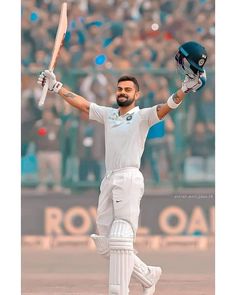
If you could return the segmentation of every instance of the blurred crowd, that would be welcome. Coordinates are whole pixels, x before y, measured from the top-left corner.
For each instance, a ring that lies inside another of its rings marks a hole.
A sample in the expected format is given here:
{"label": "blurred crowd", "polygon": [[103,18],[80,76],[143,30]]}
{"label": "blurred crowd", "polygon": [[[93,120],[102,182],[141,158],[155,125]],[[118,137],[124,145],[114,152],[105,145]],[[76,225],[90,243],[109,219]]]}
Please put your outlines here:
{"label": "blurred crowd", "polygon": [[[143,172],[155,183],[169,182],[181,176],[181,180],[192,169],[200,168],[205,171],[206,159],[211,159],[214,155],[214,130],[215,126],[214,59],[215,9],[213,0],[126,0],[69,0],[68,5],[68,28],[55,71],[58,79],[75,92],[99,104],[109,106],[115,105],[115,90],[117,78],[126,72],[136,76],[140,84],[141,92],[140,107],[148,107],[165,101],[180,83],[176,70],[174,56],[180,44],[190,40],[194,40],[204,45],[208,53],[207,67],[208,79],[207,86],[196,94],[190,94],[181,109],[170,114],[158,128],[154,136],[150,133],[147,141],[142,163]],[[55,189],[60,189],[61,183],[85,181],[99,181],[104,174],[104,136],[102,127],[89,121],[54,94],[49,93],[43,111],[36,107],[42,90],[36,84],[38,73],[48,67],[58,24],[61,1],[55,0],[22,0],[22,169],[23,181],[31,178],[36,170],[42,190],[51,176]],[[177,177],[174,171],[179,171]],[[192,159],[189,163],[186,158]]]}

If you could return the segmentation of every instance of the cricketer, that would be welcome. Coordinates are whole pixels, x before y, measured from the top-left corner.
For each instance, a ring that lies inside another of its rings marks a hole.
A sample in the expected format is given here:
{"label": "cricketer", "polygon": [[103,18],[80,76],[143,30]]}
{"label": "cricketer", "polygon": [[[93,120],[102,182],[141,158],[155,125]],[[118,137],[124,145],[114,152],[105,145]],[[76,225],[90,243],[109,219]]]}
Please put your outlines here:
{"label": "cricketer", "polygon": [[41,73],[37,82],[43,87],[47,79],[49,90],[58,94],[72,106],[89,115],[89,120],[94,120],[104,125],[105,131],[105,159],[106,173],[101,185],[96,219],[98,233],[91,236],[96,244],[97,252],[109,260],[109,295],[128,295],[131,276],[137,279],[143,287],[143,295],[154,295],[157,283],[160,278],[162,271],[161,267],[146,265],[136,254],[133,246],[137,230],[140,210],[140,202],[144,192],[144,180],[139,168],[146,138],[150,127],[163,119],[170,111],[179,107],[187,93],[197,91],[205,85],[206,79],[206,73],[204,67],[207,57],[206,49],[197,42],[191,41],[181,45],[175,57],[178,67],[185,74],[180,88],[168,98],[166,103],[147,108],[139,109],[136,103],[140,95],[139,84],[135,77],[126,75],[119,78],[117,83],[116,96],[118,108],[100,106],[95,103],[91,103],[86,99],[66,89],[61,82],[57,81],[54,72],[47,70]]}

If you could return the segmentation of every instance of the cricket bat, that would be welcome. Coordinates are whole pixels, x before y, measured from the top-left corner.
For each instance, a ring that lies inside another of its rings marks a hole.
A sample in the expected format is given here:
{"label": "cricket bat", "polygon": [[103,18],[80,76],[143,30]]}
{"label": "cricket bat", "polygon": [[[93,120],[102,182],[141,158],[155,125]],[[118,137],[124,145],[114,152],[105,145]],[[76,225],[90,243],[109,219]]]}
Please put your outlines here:
{"label": "cricket bat", "polygon": [[[67,28],[67,3],[65,2],[63,2],[61,8],[60,18],[55,41],[51,59],[48,70],[53,71],[56,64],[57,59],[60,49],[63,44],[63,40],[64,40]],[[39,101],[39,107],[42,107],[44,104],[48,89],[48,83],[47,80],[43,88],[40,100]]]}

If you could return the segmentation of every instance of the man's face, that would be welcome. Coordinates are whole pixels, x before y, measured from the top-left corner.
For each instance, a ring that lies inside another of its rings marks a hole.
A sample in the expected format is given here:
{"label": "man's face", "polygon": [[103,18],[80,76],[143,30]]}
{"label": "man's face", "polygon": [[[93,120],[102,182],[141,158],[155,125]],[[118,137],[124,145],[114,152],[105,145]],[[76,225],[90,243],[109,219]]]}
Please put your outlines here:
{"label": "man's face", "polygon": [[136,88],[135,84],[131,81],[120,81],[117,87],[116,97],[117,103],[120,107],[129,106],[135,102],[138,98],[139,93]]}

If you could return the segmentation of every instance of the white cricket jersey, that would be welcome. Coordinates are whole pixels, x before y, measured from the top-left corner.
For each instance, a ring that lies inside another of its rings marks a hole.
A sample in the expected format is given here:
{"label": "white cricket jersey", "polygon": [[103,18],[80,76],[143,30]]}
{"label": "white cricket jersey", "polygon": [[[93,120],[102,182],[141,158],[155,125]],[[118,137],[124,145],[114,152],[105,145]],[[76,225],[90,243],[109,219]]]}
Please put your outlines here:
{"label": "white cricket jersey", "polygon": [[141,157],[143,153],[146,138],[150,127],[161,120],[157,116],[156,106],[149,108],[139,109],[138,106],[132,109],[124,115],[119,116],[118,109],[108,107],[100,106],[94,103],[90,104],[89,118],[103,124],[105,128],[105,164],[107,172],[128,167],[133,167],[140,168]]}

